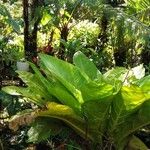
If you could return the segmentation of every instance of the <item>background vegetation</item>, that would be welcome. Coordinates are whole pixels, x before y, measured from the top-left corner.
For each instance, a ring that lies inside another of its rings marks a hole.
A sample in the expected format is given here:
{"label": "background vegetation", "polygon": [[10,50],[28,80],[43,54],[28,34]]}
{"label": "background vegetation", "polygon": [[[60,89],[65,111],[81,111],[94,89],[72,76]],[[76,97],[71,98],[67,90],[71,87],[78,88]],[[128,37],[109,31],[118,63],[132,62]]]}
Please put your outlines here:
{"label": "background vegetation", "polygon": [[[21,0],[23,1],[15,0],[2,0],[0,3],[0,85],[1,87],[4,80],[13,80],[18,79],[16,72],[16,62],[23,58],[24,58],[38,65],[38,53],[43,53],[57,57],[70,63],[73,63],[73,55],[78,51],[80,51],[86,55],[96,66],[103,74],[113,67],[123,67],[130,69],[141,64],[145,67],[146,76],[150,74],[150,0]],[[36,105],[26,102],[26,99],[22,99],[22,97],[10,96],[1,91],[0,97],[1,110],[2,114],[0,125],[2,125],[1,133],[7,132],[9,136],[2,136],[2,143],[9,139],[10,143],[12,143],[9,134],[13,137],[16,137],[16,145],[20,146],[18,142],[23,142],[25,148],[28,144],[24,142],[27,138],[28,127],[24,127],[15,134],[9,129],[6,123],[11,116],[27,108],[32,108],[33,109],[37,107]],[[69,141],[69,136],[75,133],[71,130],[65,137],[61,136],[66,134],[68,129],[57,137],[52,135],[51,139],[59,138],[60,142],[56,143],[57,147],[61,143],[63,138],[70,142],[68,143],[77,149],[81,149],[79,141],[74,143],[73,142],[77,139]],[[140,136],[146,136],[149,134],[140,130]],[[56,147],[50,141],[46,142],[50,147]],[[83,145],[84,148],[90,144],[85,141]],[[145,138],[148,143],[149,142],[149,138]],[[24,85],[21,80],[21,84]]]}

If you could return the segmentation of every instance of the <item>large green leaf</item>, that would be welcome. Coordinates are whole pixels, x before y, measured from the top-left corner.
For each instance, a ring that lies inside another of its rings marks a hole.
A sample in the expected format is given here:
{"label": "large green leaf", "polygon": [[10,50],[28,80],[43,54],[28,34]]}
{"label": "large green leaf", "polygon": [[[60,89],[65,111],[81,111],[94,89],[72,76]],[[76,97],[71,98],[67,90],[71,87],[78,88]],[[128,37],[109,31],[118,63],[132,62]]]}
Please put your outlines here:
{"label": "large green leaf", "polygon": [[53,74],[58,77],[63,79],[64,80],[65,80],[74,86],[78,89],[80,89],[81,86],[85,83],[89,81],[88,78],[89,80],[88,76],[85,76],[87,75],[80,72],[78,68],[73,65],[66,62],[58,59],[51,56],[45,55],[46,54],[41,54],[39,55],[42,63],[45,67],[48,70]]}
{"label": "large green leaf", "polygon": [[85,120],[74,112],[70,107],[63,105],[52,102],[49,102],[47,106],[47,110],[39,112],[38,116],[42,116],[58,119],[64,122],[75,130],[78,134],[84,138],[93,139],[92,135],[91,135],[86,131],[86,127]]}
{"label": "large green leaf", "polygon": [[[83,101],[98,99],[105,97],[109,95],[113,92],[113,88],[111,85],[101,82],[102,83],[97,83],[93,81],[79,68],[61,60],[59,60],[51,56],[50,56],[42,54],[40,56],[42,64],[43,64],[42,66],[44,71],[47,70],[49,71],[49,74],[51,74],[65,86],[74,96],[80,103],[83,103]],[[81,94],[80,92],[81,90]],[[83,96],[83,100],[82,98]]]}
{"label": "large green leaf", "polygon": [[110,137],[112,136],[112,132],[114,132],[114,131],[117,127],[120,122],[118,122],[122,119],[125,109],[126,109],[125,106],[124,102],[120,93],[120,91],[115,97],[114,95],[113,101],[111,107],[111,111],[110,118],[108,126],[108,133]]}
{"label": "large green leaf", "polygon": [[100,79],[102,80],[102,75],[98,69],[96,67],[93,62],[88,59],[82,52],[79,51],[75,53],[73,59],[73,63],[78,67],[84,72],[86,73],[91,80],[95,80]]}
{"label": "large green leaf", "polygon": [[[53,76],[52,75],[51,73],[49,74],[46,68],[41,68],[44,70],[45,74],[48,77],[46,78],[45,78],[34,64],[30,63],[31,66],[34,71],[37,75],[38,78],[43,84],[47,89],[48,93],[49,93],[55,97],[62,103],[71,107],[72,108],[73,108],[78,111],[81,109],[80,103],[79,103],[77,98],[79,98],[79,100],[82,98],[79,94],[77,90],[75,91],[76,93],[75,92],[76,97],[74,97],[72,93],[70,93],[68,89],[62,84]],[[75,89],[70,89],[74,92]]]}
{"label": "large green leaf", "polygon": [[47,89],[45,85],[41,80],[41,77],[40,79],[38,74],[33,74],[28,72],[22,71],[17,71],[17,74],[18,72],[20,78],[25,82],[28,87],[29,90],[34,91],[35,94],[37,91],[37,94],[42,95],[40,96],[44,98],[42,99],[47,101],[52,99],[52,95],[51,94]]}
{"label": "large green leaf", "polygon": [[141,89],[142,88],[140,88],[137,86],[123,86],[121,90],[121,94],[122,98],[124,101],[125,106],[127,111],[128,111],[132,110],[131,111],[142,104],[145,100],[147,100],[147,98],[145,96],[145,95]]}
{"label": "large green leaf", "polygon": [[82,95],[85,101],[96,100],[98,100],[108,96],[112,95],[114,91],[113,86],[110,85],[106,83],[97,84],[94,82],[88,82],[90,83],[83,84],[81,89]]}
{"label": "large green leaf", "polygon": [[20,78],[26,83],[27,87],[14,87],[16,86],[5,87],[1,89],[8,93],[12,95],[21,95],[25,97],[30,98],[30,100],[39,105],[40,104],[46,104],[47,101],[55,101],[55,100],[52,96],[50,92],[48,92],[48,91],[44,84],[42,83],[37,74],[33,74],[28,72],[22,71],[17,71],[17,74],[18,72]]}
{"label": "large green leaf", "polygon": [[[126,136],[123,134],[118,133],[118,137],[116,137],[116,133],[119,127],[119,130],[122,130],[122,126],[126,126],[126,123],[129,124],[126,122],[127,118],[135,120],[132,117],[132,116],[140,107],[147,99],[142,91],[139,87],[135,86],[123,86],[120,92],[116,95],[115,96],[112,103],[111,110],[110,119],[108,128],[109,132],[109,136],[113,136],[113,139],[118,140],[118,141],[123,138],[130,135],[132,133],[131,130],[126,131],[126,132],[130,132],[130,133],[130,134],[126,134]],[[120,136],[122,137],[119,137]]]}
{"label": "large green leaf", "polygon": [[[83,83],[88,81],[85,78],[78,69],[74,66],[68,63],[61,60],[59,60],[53,57],[47,55],[41,54],[40,57],[41,57],[41,61],[43,65],[41,65],[41,67],[46,74],[51,74],[52,76],[64,85],[67,89],[75,98],[79,103],[83,103],[82,95],[81,94],[80,90],[79,90],[82,84],[85,84]],[[49,70],[49,73],[48,72]]]}
{"label": "large green leaf", "polygon": [[[28,87],[27,88],[28,91],[30,91],[32,92],[29,94],[34,95],[36,96],[37,95],[42,97],[36,100],[41,101],[45,101],[45,103],[48,101],[55,101],[55,100],[51,93],[53,92],[49,92],[48,88],[45,86],[49,84],[48,83],[44,83],[43,80],[46,81],[40,76],[38,76],[40,75],[36,73],[34,74],[28,72],[22,71],[17,71],[17,74],[18,72],[20,78],[25,82]],[[31,93],[33,92],[33,94],[32,94]]]}
{"label": "large green leaf", "polygon": [[56,135],[61,131],[62,127],[63,127],[61,122],[55,119],[51,119],[46,117],[44,118],[39,117],[31,124],[31,128],[28,131],[27,136],[28,134],[28,142],[30,142],[37,143],[42,141],[45,140],[51,136]]}
{"label": "large green leaf", "polygon": [[[124,123],[124,120],[129,114],[134,112],[134,108],[135,109],[139,106],[145,101],[145,97],[141,90],[137,87],[133,86],[129,87],[128,86],[124,86],[118,94],[114,96],[114,98],[112,104],[111,112],[110,117],[110,123],[109,130],[111,135],[113,133],[120,123]],[[136,90],[136,94],[135,92]]]}
{"label": "large green leaf", "polygon": [[149,124],[150,124],[150,100],[148,100],[144,102],[138,110],[129,116],[124,120],[124,123],[120,124],[116,130],[114,134],[114,139],[116,143],[116,144],[119,148],[121,142],[123,141],[129,138],[127,137],[132,134],[137,130]]}
{"label": "large green leaf", "polygon": [[62,78],[54,74],[53,74],[47,70],[44,66],[41,66],[42,70],[43,69],[46,76],[50,83],[53,82],[56,84],[54,85],[60,88],[61,87],[65,89],[64,93],[65,91],[69,91],[68,92],[74,99],[75,102],[79,104],[79,103],[82,104],[84,102],[82,96],[81,91],[80,91],[77,89],[71,84]]}
{"label": "large green leaf", "polygon": [[29,88],[20,87],[12,86],[6,86],[8,87],[3,87],[2,90],[11,95],[21,95],[27,98],[29,98],[28,100],[37,104],[38,105],[43,106],[46,102],[45,98],[44,100],[41,94],[40,96],[40,93],[37,93],[36,91]]}
{"label": "large green leaf", "polygon": [[102,144],[102,137],[105,137],[105,133],[107,129],[107,127],[109,115],[110,108],[112,100],[113,97],[111,95],[110,97],[106,97],[102,99],[98,100],[89,101],[85,102],[82,106],[83,115],[84,115],[87,126],[87,130],[91,132],[90,133],[94,134],[93,135],[95,142],[98,142]]}

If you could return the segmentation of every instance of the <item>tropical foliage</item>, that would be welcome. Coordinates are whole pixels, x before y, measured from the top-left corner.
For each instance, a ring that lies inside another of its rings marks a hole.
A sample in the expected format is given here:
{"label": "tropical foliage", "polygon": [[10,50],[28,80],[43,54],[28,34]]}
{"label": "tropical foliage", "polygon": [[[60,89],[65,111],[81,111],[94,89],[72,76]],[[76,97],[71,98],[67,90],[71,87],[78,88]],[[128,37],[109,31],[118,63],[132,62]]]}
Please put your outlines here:
{"label": "tropical foliage", "polygon": [[[39,55],[40,59],[40,71],[35,65],[30,64],[35,73],[23,72],[18,72],[20,77],[27,85],[27,87],[16,87],[12,86],[3,88],[4,91],[13,95],[21,95],[27,97],[29,101],[33,102],[41,107],[38,111],[34,111],[34,117],[40,117],[44,123],[44,118],[49,118],[52,128],[53,130],[53,123],[57,120],[62,121],[72,128],[81,136],[86,139],[91,140],[96,144],[100,144],[103,149],[106,146],[110,148],[114,147],[121,150],[125,148],[128,144],[130,140],[129,146],[136,146],[131,141],[134,140],[139,144],[143,145],[143,149],[147,149],[141,142],[140,140],[133,136],[134,132],[140,128],[150,123],[149,109],[150,103],[149,99],[150,97],[149,91],[150,77],[148,76],[144,77],[145,71],[142,65],[128,70],[124,68],[115,68],[103,74],[95,66],[83,53],[77,52],[74,56],[73,61],[74,65],[68,63],[48,55],[42,54]],[[31,134],[31,130],[29,130],[30,137],[34,137]],[[60,125],[58,121],[56,125]],[[30,141],[35,140],[30,138]],[[34,126],[32,128],[33,131]]]}
{"label": "tropical foliage", "polygon": [[[55,135],[59,136],[62,132],[66,132],[66,127],[70,129],[68,132],[77,132],[84,141],[91,141],[93,147],[88,149],[102,148],[103,149],[139,149],[135,147],[143,149],[147,149],[143,143],[138,138],[138,130],[142,128],[142,131],[148,135],[145,129],[145,125],[149,125],[149,113],[150,61],[150,2],[146,0],[50,0],[0,0],[0,87],[9,82],[13,84],[19,83],[21,87],[16,86],[4,87],[3,90],[15,96],[10,96],[0,90],[0,107],[4,116],[8,116],[4,120],[0,121],[0,128],[2,123],[3,127],[1,131],[4,133],[0,142],[0,149],[3,149],[3,141],[9,141],[5,132],[9,132],[7,122],[12,115],[17,114],[10,119],[9,128],[17,132],[20,126],[30,125],[23,130],[24,134],[20,137],[26,138],[27,128],[31,127],[28,133],[29,138],[27,142],[40,142]],[[29,61],[30,65],[30,72],[16,71],[17,63],[15,63],[22,58]],[[148,146],[149,137],[144,141]],[[20,144],[18,149],[24,149]],[[22,112],[26,108],[27,110]]]}
{"label": "tropical foliage", "polygon": [[12,54],[11,58],[20,59],[25,54],[29,54],[23,52],[24,48],[26,52],[25,44],[23,49],[23,39],[22,34],[24,34],[25,25],[23,25],[23,22],[29,22],[28,30],[30,39],[25,42],[30,41],[28,48],[29,53],[33,51],[34,54],[40,51],[53,55],[56,55],[60,58],[72,62],[72,56],[78,49],[91,58],[99,69],[104,72],[114,66],[118,66],[133,67],[143,62],[148,73],[149,71],[149,2],[140,0],[136,1],[135,0],[121,1],[109,1],[101,0],[93,1],[89,0],[83,1],[78,0],[74,1],[62,0],[64,1],[49,1],[47,0],[34,6],[34,1],[31,2],[29,9],[28,20],[21,19],[21,10],[23,12],[20,1],[12,1],[8,2],[1,2],[1,9],[0,13],[2,22],[1,23],[1,45],[2,55],[5,56],[5,53]]}

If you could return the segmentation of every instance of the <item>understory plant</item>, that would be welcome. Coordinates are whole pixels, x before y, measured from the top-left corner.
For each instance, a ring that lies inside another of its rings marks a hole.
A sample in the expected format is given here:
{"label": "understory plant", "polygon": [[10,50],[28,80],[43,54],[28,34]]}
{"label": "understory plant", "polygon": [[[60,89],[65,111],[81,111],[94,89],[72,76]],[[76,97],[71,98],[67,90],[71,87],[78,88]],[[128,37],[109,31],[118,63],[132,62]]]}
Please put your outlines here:
{"label": "understory plant", "polygon": [[[39,54],[40,61],[38,69],[34,64],[30,63],[34,73],[18,71],[19,77],[26,83],[27,87],[20,87],[12,86],[4,87],[3,90],[8,93],[14,95],[21,95],[25,97],[30,101],[40,106],[38,110],[32,110],[35,120],[29,132],[29,141],[41,140],[47,137],[51,134],[56,134],[61,128],[65,124],[74,130],[83,138],[87,140],[92,141],[93,145],[98,145],[99,149],[112,149],[121,150],[131,148],[147,149],[145,145],[134,134],[137,130],[149,124],[150,124],[150,76],[145,76],[145,71],[142,65],[129,69],[117,67],[110,70],[103,75],[96,67],[82,52],[78,51],[73,58],[73,64],[71,64],[53,57],[45,54]],[[16,119],[19,114],[13,119]],[[39,136],[37,136],[39,131],[40,132]]]}

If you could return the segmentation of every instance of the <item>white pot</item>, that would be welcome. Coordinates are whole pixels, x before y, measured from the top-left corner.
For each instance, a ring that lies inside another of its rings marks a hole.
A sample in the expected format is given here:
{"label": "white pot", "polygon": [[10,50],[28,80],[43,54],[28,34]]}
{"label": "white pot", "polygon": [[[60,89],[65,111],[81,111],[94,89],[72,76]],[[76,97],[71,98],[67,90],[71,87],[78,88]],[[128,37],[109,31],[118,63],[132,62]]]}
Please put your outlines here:
{"label": "white pot", "polygon": [[17,64],[17,70],[22,71],[29,71],[29,63],[27,62],[22,62],[18,61]]}

